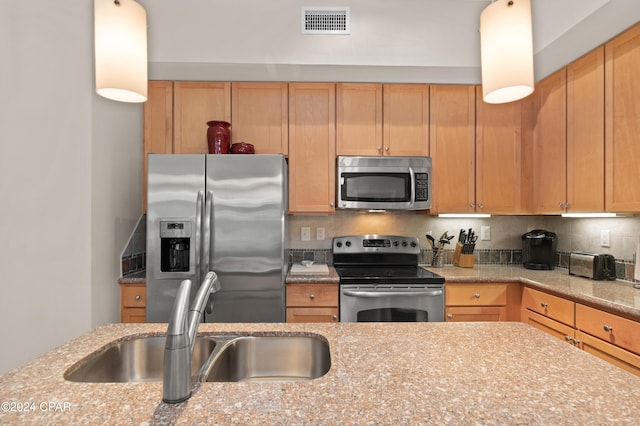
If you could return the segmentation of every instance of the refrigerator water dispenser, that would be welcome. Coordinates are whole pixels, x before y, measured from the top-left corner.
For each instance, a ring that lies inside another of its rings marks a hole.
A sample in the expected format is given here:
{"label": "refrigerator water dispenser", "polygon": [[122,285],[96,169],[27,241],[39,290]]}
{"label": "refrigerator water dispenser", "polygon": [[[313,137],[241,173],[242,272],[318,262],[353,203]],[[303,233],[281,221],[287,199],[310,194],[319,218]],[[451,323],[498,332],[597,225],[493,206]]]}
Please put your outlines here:
{"label": "refrigerator water dispenser", "polygon": [[161,259],[160,265],[162,272],[188,272],[190,264],[190,254],[192,221],[160,221]]}

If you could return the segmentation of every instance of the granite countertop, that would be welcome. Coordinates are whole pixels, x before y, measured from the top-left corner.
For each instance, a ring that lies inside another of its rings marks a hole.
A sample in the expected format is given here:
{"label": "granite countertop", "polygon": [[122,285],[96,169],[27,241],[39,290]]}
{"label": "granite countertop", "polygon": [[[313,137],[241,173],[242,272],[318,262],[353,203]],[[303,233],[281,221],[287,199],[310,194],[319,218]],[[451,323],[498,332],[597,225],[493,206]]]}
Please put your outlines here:
{"label": "granite countertop", "polygon": [[460,283],[469,282],[519,282],[528,286],[569,298],[575,301],[593,306],[640,321],[640,290],[634,288],[631,283],[620,281],[601,281],[589,279],[568,274],[568,270],[559,268],[549,271],[531,270],[516,266],[477,265],[473,268],[463,268],[452,266],[438,268],[424,267],[429,270],[444,276],[447,282],[456,282]]}
{"label": "granite countertop", "polygon": [[556,424],[636,424],[640,416],[639,394],[640,378],[611,365],[526,324],[512,323],[387,323],[289,324],[201,324],[199,334],[234,333],[318,333],[329,341],[332,367],[325,376],[314,380],[299,382],[201,383],[188,401],[173,406],[162,403],[162,383],[123,383],[101,384],[66,382],[62,374],[71,366],[109,342],[131,335],[165,333],[167,324],[117,324],[102,326],[0,377],[0,424],[30,423],[41,424],[326,424]]}

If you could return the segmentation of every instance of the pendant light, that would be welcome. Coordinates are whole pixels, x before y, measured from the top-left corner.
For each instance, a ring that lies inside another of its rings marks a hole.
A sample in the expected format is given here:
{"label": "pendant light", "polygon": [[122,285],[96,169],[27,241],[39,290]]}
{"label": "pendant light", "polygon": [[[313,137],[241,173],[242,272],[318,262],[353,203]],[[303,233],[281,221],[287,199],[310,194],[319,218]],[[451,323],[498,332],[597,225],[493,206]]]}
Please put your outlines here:
{"label": "pendant light", "polygon": [[486,103],[504,103],[513,101],[526,97],[534,91],[534,80],[532,34],[531,5],[530,0],[497,0],[485,8],[480,15],[481,61],[483,98]]}
{"label": "pendant light", "polygon": [[147,23],[145,9],[133,0],[94,0],[95,61],[96,89],[98,94],[106,98],[123,102],[138,103],[147,101]]}

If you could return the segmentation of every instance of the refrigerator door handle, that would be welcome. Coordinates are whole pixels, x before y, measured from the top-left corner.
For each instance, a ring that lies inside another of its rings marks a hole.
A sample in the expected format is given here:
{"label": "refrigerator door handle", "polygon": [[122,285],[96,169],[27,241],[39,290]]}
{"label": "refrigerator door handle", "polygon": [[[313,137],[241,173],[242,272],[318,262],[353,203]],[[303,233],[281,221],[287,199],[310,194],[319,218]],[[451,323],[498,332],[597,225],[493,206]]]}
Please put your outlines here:
{"label": "refrigerator door handle", "polygon": [[200,269],[202,248],[202,215],[203,211],[204,191],[198,191],[196,203],[195,228],[195,258],[196,270],[194,271],[196,278],[196,282],[201,282],[201,277],[202,277]]}
{"label": "refrigerator door handle", "polygon": [[200,263],[202,276],[204,276],[210,269],[210,263],[211,245],[213,241],[211,221],[212,223],[213,203],[213,191],[206,191],[204,219],[202,224],[203,242],[203,255]]}

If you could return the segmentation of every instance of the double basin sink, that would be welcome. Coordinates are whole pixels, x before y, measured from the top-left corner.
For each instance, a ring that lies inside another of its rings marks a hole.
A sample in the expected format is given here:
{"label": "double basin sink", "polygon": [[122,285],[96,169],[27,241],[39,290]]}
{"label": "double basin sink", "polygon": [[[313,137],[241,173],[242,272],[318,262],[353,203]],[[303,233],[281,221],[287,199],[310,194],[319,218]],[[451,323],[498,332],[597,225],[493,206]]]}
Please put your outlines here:
{"label": "double basin sink", "polygon": [[[192,380],[204,382],[281,381],[293,381],[310,380],[321,377],[329,371],[331,364],[328,341],[319,335],[310,335],[287,334],[281,335],[213,336],[199,336],[196,340],[192,361]],[[165,336],[133,336],[130,339],[111,343],[85,358],[65,372],[64,376],[67,381],[96,383],[117,382],[157,382],[163,380],[163,369],[165,342]]]}

